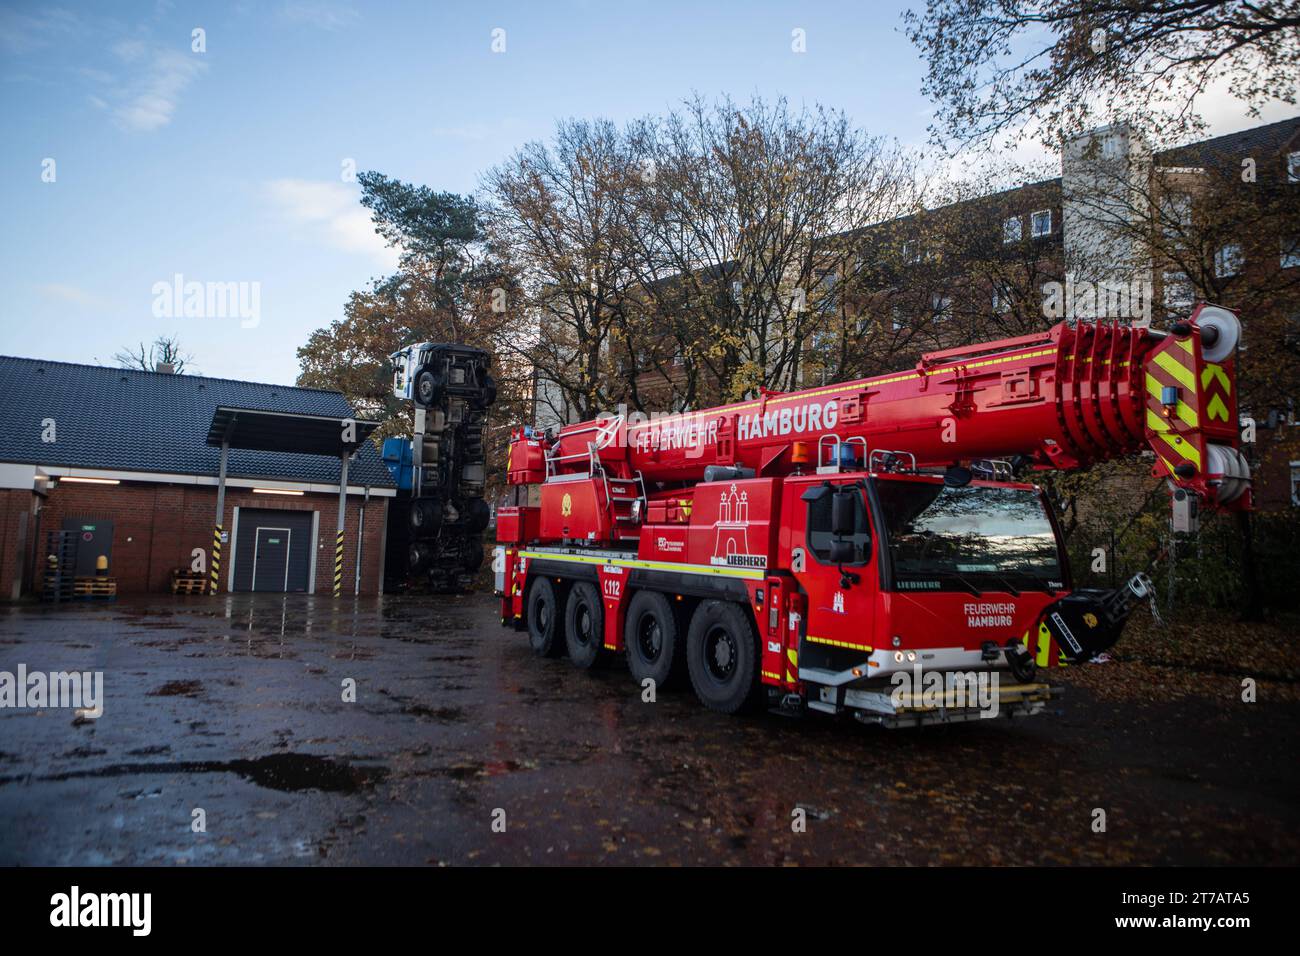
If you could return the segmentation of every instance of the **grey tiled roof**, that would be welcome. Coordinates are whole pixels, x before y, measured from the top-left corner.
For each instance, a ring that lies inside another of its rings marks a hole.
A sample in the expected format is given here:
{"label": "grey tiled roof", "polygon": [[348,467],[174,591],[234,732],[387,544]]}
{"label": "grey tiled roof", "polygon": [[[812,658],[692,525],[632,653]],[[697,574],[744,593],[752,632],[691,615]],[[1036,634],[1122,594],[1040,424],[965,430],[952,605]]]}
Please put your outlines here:
{"label": "grey tiled roof", "polygon": [[1300,116],[1236,132],[1156,153],[1156,164],[1164,166],[1202,166],[1218,161],[1226,161],[1236,165],[1245,157],[1253,157],[1261,164],[1277,156],[1295,142],[1300,131]]}
{"label": "grey tiled roof", "polygon": [[[0,462],[29,463],[38,465],[216,476],[219,465],[219,450],[206,444],[209,425],[217,405],[348,418],[356,415],[339,392],[185,375],[178,375],[14,357],[0,356]],[[336,484],[339,477],[339,460],[334,457],[231,449],[228,464],[228,476]],[[393,486],[392,479],[373,445],[367,442],[349,464],[349,485]],[[57,441],[42,441],[44,419],[54,419]]]}

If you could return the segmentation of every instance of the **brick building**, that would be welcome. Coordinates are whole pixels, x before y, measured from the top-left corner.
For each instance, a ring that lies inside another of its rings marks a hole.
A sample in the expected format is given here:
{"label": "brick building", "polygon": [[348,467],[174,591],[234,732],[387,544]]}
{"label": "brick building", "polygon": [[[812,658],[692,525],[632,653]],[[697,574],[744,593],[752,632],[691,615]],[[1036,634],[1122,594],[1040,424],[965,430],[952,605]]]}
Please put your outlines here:
{"label": "brick building", "polygon": [[[352,419],[354,412],[338,392],[156,372],[138,371],[0,356],[0,390],[6,397],[0,412],[0,601],[40,591],[50,531],[72,531],[78,544],[77,573],[93,574],[96,559],[103,554],[120,593],[167,592],[173,570],[210,569],[222,450],[209,442],[217,409],[257,410],[331,429]],[[228,453],[222,526],[224,542],[218,584],[221,590],[329,593],[333,590],[341,458],[328,455],[245,449],[232,443]],[[382,588],[387,501],[396,494],[392,479],[372,443],[361,439],[348,463],[341,593],[379,594]]]}
{"label": "brick building", "polygon": [[[1197,298],[1235,309],[1243,320],[1245,346],[1238,365],[1242,417],[1256,422],[1258,436],[1250,449],[1258,506],[1271,509],[1300,505],[1300,429],[1296,428],[1297,383],[1300,379],[1300,122],[1297,117],[1170,149],[1153,150],[1136,131],[1122,124],[1090,131],[1065,144],[1059,176],[987,195],[973,182],[949,203],[836,237],[854,251],[805,294],[806,309],[814,314],[801,345],[800,383],[805,386],[855,379],[909,367],[927,350],[1041,331],[1061,319],[1092,318],[1153,322],[1158,328],[1187,313]],[[681,343],[666,336],[664,342],[638,342],[639,353],[605,363],[629,405],[649,411],[681,409],[685,371]],[[578,419],[562,389],[538,376],[535,423],[544,427]],[[722,400],[708,385],[698,389],[705,406]],[[1050,307],[1064,291],[1064,312]],[[1087,285],[1094,300],[1073,294]]]}

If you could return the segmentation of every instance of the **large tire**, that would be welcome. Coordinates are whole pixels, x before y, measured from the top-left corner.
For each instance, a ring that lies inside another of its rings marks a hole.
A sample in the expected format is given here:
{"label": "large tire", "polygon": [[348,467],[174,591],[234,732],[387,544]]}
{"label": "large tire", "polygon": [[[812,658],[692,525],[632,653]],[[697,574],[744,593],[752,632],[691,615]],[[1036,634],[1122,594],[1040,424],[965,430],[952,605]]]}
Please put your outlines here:
{"label": "large tire", "polygon": [[563,591],[545,577],[538,577],[530,584],[526,606],[526,616],[530,645],[536,654],[545,657],[556,657],[564,650],[563,627]]}
{"label": "large tire", "polygon": [[431,563],[432,553],[430,545],[422,543],[412,543],[408,549],[408,573],[415,574],[426,571]]}
{"label": "large tire", "polygon": [[669,685],[679,670],[684,651],[684,642],[671,602],[662,593],[642,590],[635,593],[630,601],[625,621],[624,641],[629,670],[639,686],[648,678],[654,681],[657,689]]}
{"label": "large tire", "polygon": [[594,585],[588,582],[577,582],[572,587],[565,604],[565,642],[570,659],[575,666],[581,669],[588,669],[595,665],[600,656],[604,641],[604,607],[599,593]]}
{"label": "large tire", "polygon": [[692,617],[687,640],[687,664],[692,685],[700,701],[709,709],[721,713],[732,714],[751,708],[757,703],[761,689],[759,678],[759,649],[755,632],[745,609],[735,602],[709,600],[701,603]]}
{"label": "large tire", "polygon": [[466,522],[466,530],[472,534],[480,533],[486,529],[490,520],[491,514],[490,506],[483,499],[475,498],[468,500],[465,505],[464,514]]}
{"label": "large tire", "polygon": [[466,573],[471,575],[477,573],[483,565],[485,558],[485,550],[482,541],[472,538],[467,540],[461,551],[462,565]]}
{"label": "large tire", "polygon": [[417,405],[423,408],[428,409],[440,406],[445,396],[445,383],[441,374],[426,368],[417,372],[414,391],[414,400]]}
{"label": "large tire", "polygon": [[442,510],[441,503],[437,498],[423,497],[410,500],[409,522],[412,533],[419,537],[429,536],[435,534],[442,522]]}

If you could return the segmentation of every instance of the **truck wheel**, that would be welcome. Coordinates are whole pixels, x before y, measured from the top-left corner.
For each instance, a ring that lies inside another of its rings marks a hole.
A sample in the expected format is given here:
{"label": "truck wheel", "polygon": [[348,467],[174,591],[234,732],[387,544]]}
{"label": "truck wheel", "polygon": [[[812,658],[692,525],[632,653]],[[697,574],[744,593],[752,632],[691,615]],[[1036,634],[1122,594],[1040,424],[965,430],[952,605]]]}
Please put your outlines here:
{"label": "truck wheel", "polygon": [[414,543],[409,546],[408,553],[408,567],[409,573],[414,574],[427,570],[431,557],[431,550],[427,544],[419,543]]}
{"label": "truck wheel", "polygon": [[636,682],[641,685],[646,678],[653,679],[657,688],[670,684],[682,653],[681,642],[677,620],[670,602],[663,594],[651,591],[638,591],[631,599],[626,617],[624,639],[629,669]]}
{"label": "truck wheel", "polygon": [[595,586],[587,582],[579,582],[574,584],[566,602],[565,613],[565,640],[569,657],[573,664],[582,669],[589,669],[595,664],[603,647],[604,612],[603,603]]}
{"label": "truck wheel", "polygon": [[529,589],[526,614],[530,645],[539,656],[554,657],[560,655],[564,645],[562,634],[563,622],[563,603],[562,594],[549,578],[539,577],[534,580]]}
{"label": "truck wheel", "polygon": [[438,499],[426,497],[413,499],[410,506],[409,521],[412,532],[420,536],[429,535],[436,531],[441,523],[442,515],[441,503]]}
{"label": "truck wheel", "polygon": [[758,648],[753,628],[744,610],[734,602],[711,600],[701,603],[692,617],[687,640],[687,662],[691,682],[700,701],[711,710],[732,715],[756,703],[761,686],[758,680]]}
{"label": "truck wheel", "polygon": [[475,498],[468,501],[463,512],[466,518],[467,531],[472,534],[480,533],[487,528],[491,515],[490,507],[485,500]]}
{"label": "truck wheel", "polygon": [[427,409],[440,405],[444,396],[445,386],[442,375],[426,368],[419,371],[416,376],[414,394],[416,404]]}

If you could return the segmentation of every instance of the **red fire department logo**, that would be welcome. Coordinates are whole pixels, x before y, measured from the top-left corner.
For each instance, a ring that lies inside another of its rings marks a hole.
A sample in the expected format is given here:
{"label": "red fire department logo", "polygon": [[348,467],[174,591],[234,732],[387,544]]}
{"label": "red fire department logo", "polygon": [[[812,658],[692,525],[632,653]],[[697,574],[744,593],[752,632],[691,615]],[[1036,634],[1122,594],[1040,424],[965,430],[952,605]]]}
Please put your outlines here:
{"label": "red fire department logo", "polygon": [[732,484],[729,490],[720,494],[718,517],[715,523],[715,543],[711,563],[718,565],[761,568],[766,566],[766,556],[750,554],[748,535],[749,517],[748,512],[749,504],[747,491],[737,489],[737,485]]}

